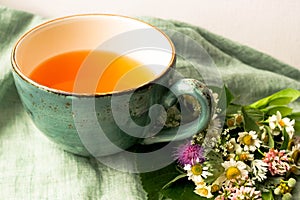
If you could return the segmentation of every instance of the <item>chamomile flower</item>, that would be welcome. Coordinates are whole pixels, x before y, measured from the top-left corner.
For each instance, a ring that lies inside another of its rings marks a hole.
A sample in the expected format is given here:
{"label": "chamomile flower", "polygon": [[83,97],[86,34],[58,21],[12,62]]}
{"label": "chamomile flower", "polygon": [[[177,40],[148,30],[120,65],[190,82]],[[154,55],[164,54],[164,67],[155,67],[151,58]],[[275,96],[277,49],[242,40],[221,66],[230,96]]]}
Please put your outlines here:
{"label": "chamomile flower", "polygon": [[244,151],[250,151],[254,152],[256,149],[260,147],[261,142],[258,138],[258,136],[256,132],[255,131],[251,131],[249,132],[242,132],[238,133],[239,136],[237,140],[240,144],[244,145]]}
{"label": "chamomile flower", "polygon": [[228,127],[233,129],[237,127],[241,126],[242,122],[243,124],[244,119],[242,114],[241,113],[241,112],[236,113],[238,114],[233,114],[232,117],[228,118],[226,122],[226,124]]}
{"label": "chamomile flower", "polygon": [[241,146],[236,142],[235,138],[231,138],[227,143],[226,141],[226,145],[228,152],[232,153],[237,151],[237,150],[241,148]]}
{"label": "chamomile flower", "polygon": [[239,160],[242,161],[250,161],[254,160],[254,154],[249,153],[251,152],[245,151],[237,151],[236,154]]}
{"label": "chamomile flower", "polygon": [[[277,115],[271,115],[273,116],[269,117],[269,125],[272,131],[272,134],[275,135],[279,135],[280,131],[282,131],[284,128],[289,135],[290,139],[293,137],[295,129],[294,131],[294,128],[295,120],[291,120],[288,118],[286,117],[284,118],[283,119],[281,114],[278,110],[276,114]],[[280,130],[279,132],[277,129],[277,127]]]}
{"label": "chamomile flower", "polygon": [[236,114],[234,114],[235,124],[237,125],[241,125],[242,124],[244,120],[243,115],[239,112]]}
{"label": "chamomile flower", "polygon": [[188,164],[184,166],[184,170],[188,171],[187,172],[188,179],[191,180],[197,185],[202,183],[204,179],[205,179],[209,176],[212,176],[213,174],[209,172],[209,167],[206,166],[202,164],[197,163],[197,164],[192,165]]}
{"label": "chamomile flower", "polygon": [[194,191],[197,194],[203,197],[205,197],[209,199],[210,198],[214,197],[214,196],[211,191],[211,185],[208,186],[204,185],[197,185],[197,186]]}
{"label": "chamomile flower", "polygon": [[261,182],[266,179],[267,179],[267,175],[266,177],[268,170],[268,164],[267,164],[261,160],[255,159],[257,160],[253,160],[251,163],[252,172],[254,177],[253,176],[253,180],[259,180],[257,181]]}
{"label": "chamomile flower", "polygon": [[223,176],[225,181],[228,182],[232,180],[244,179],[248,177],[247,165],[244,162],[240,161],[236,161],[233,159],[228,160],[230,161],[226,161],[222,163],[222,166],[225,168]]}

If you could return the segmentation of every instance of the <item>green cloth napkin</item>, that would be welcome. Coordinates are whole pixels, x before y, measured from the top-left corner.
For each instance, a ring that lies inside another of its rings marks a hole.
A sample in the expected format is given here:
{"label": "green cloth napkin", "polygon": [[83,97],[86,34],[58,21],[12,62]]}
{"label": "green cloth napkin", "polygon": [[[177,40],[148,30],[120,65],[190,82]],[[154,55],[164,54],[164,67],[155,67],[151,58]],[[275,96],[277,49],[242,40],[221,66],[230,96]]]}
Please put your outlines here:
{"label": "green cloth napkin", "polygon": [[[25,200],[29,199],[74,200],[88,199],[115,200],[139,200],[147,199],[147,193],[144,189],[139,174],[133,174],[121,172],[108,167],[93,159],[75,156],[60,149],[41,134],[33,124],[25,112],[20,102],[14,86],[11,72],[10,55],[13,45],[20,36],[28,29],[44,21],[44,19],[29,13],[14,10],[0,6],[0,132],[0,199],[19,199]],[[189,36],[196,43],[200,45],[207,51],[218,68],[222,80],[229,88],[236,97],[236,103],[249,103],[282,89],[289,87],[300,90],[300,71],[269,56],[211,33],[204,29],[180,22],[151,18],[142,18],[142,19],[160,28],[169,30]],[[177,69],[186,76],[201,79],[214,76],[208,68],[207,74],[200,76],[190,64],[197,65],[193,56],[197,56],[194,51],[179,34],[169,34],[177,49],[183,52],[188,59],[178,58],[177,63]],[[294,108],[300,108],[298,101]],[[117,159],[125,159],[121,157]]]}

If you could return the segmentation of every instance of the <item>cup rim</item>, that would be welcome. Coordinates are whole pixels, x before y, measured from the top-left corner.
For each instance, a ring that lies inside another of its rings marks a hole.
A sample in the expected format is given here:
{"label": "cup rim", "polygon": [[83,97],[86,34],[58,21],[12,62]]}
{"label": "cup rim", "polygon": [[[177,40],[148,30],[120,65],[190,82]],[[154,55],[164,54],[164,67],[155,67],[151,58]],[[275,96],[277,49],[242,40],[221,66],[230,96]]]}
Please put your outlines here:
{"label": "cup rim", "polygon": [[[138,89],[141,89],[157,81],[163,77],[171,68],[175,64],[176,60],[176,56],[175,47],[172,41],[169,36],[157,27],[139,19],[123,15],[113,14],[91,13],[86,14],[78,14],[65,16],[52,19],[46,21],[30,29],[23,34],[17,41],[13,47],[11,54],[11,60],[12,68],[17,75],[27,82],[33,86],[48,92],[66,96],[89,97],[105,96],[112,95],[119,95],[127,93],[133,92]],[[66,19],[70,19],[78,17],[88,17],[91,16],[111,16],[133,20],[143,24],[147,25],[162,34],[164,38],[166,38],[172,49],[172,56],[165,70],[163,71],[157,76],[152,80],[145,82],[142,84],[125,90],[119,91],[114,91],[98,93],[97,92],[93,93],[83,93],[69,92],[57,89],[52,88],[38,83],[34,81],[24,74],[17,63],[16,58],[16,51],[19,45],[25,37],[38,30],[43,28],[52,23]]]}

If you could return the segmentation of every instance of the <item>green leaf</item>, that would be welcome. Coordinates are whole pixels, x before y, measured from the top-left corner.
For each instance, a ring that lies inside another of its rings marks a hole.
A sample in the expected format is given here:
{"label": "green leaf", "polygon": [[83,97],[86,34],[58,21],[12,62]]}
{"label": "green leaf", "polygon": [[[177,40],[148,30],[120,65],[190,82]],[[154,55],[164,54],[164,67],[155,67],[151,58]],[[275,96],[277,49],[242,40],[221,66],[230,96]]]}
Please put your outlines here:
{"label": "green leaf", "polygon": [[214,152],[216,151],[210,151],[206,156],[208,160],[207,162],[210,167],[211,173],[212,171],[213,176],[208,176],[205,182],[209,184],[213,183],[224,171],[224,167],[220,164],[223,163],[222,155],[219,153]]}
{"label": "green leaf", "polygon": [[180,174],[176,169],[176,163],[174,163],[166,167],[156,171],[145,173],[140,174],[142,183],[144,189],[148,194],[148,199],[151,200],[156,200],[161,199],[162,195],[162,189],[165,185],[171,181]]}
{"label": "green leaf", "polygon": [[274,197],[272,191],[268,191],[270,192],[263,192],[262,195],[262,199],[265,200],[274,200]]}
{"label": "green leaf", "polygon": [[285,129],[285,127],[283,130],[283,134],[284,140],[280,148],[280,150],[286,150],[288,146],[288,144],[290,139],[288,134]]}
{"label": "green leaf", "polygon": [[243,108],[242,106],[242,111],[244,118],[245,123],[244,127],[246,131],[250,131],[253,130],[259,132],[259,127],[258,123],[262,121],[263,121],[264,117],[264,113],[261,111],[255,108],[250,107],[248,106],[244,106]]}
{"label": "green leaf", "polygon": [[270,100],[273,100],[284,97],[290,97],[291,99],[289,103],[294,101],[298,99],[300,96],[300,91],[295,89],[289,88],[285,89],[284,89],[270,96]]}
{"label": "green leaf", "polygon": [[292,100],[292,97],[281,97],[274,99],[269,101],[269,103],[267,104],[272,105],[285,105],[289,104]]}
{"label": "green leaf", "polygon": [[227,87],[223,87],[225,88],[225,92],[226,96],[227,106],[234,100],[234,96]]}
{"label": "green leaf", "polygon": [[180,200],[208,200],[207,198],[203,197],[200,196],[194,193],[195,185],[192,181],[188,181],[183,179],[180,179],[180,180],[176,182],[166,189],[162,191],[162,195],[165,199]]}
{"label": "green leaf", "polygon": [[[152,172],[144,173],[140,174],[144,190],[148,193],[148,200],[160,200],[164,199],[181,200],[207,200],[207,198],[202,197],[194,193],[195,185],[193,182],[188,180],[186,175],[179,172],[176,168],[176,162],[162,169]],[[222,161],[222,159],[220,155],[212,151],[206,156],[208,157],[216,170],[220,170]]]}
{"label": "green leaf", "polygon": [[185,176],[186,178],[182,177],[183,175],[179,173],[176,169],[176,164],[172,164],[164,168],[153,172],[144,173],[139,176],[141,176],[142,184],[144,189],[148,194],[148,200],[160,200],[165,199],[180,200],[184,199],[185,200],[207,200],[207,199],[198,195],[194,193],[195,185],[193,182],[188,180],[186,174]]}
{"label": "green leaf", "polygon": [[255,108],[264,108],[268,106],[271,102],[274,102],[270,105],[277,105],[279,104],[277,103],[282,103],[278,105],[285,105],[283,103],[286,105],[294,101],[300,97],[300,91],[291,88],[287,88],[262,99],[261,99],[254,103],[250,105],[250,107]]}
{"label": "green leaf", "polygon": [[291,114],[288,116],[288,117],[292,119],[294,119],[298,121],[300,121],[300,112],[295,112]]}
{"label": "green leaf", "polygon": [[181,174],[179,175],[170,181],[165,185],[164,185],[162,189],[166,189],[167,188],[180,179],[185,178],[188,176],[185,174]]}
{"label": "green leaf", "polygon": [[266,130],[267,128],[268,136],[269,138],[267,139],[269,139],[268,144],[268,145],[270,148],[274,148],[275,144],[273,136],[271,133],[271,131],[269,127],[270,126],[265,126]]}
{"label": "green leaf", "polygon": [[234,104],[230,104],[226,109],[226,115],[230,115],[238,113],[238,111],[241,111],[242,106]]}
{"label": "green leaf", "polygon": [[277,110],[278,111],[281,113],[282,117],[284,117],[288,115],[292,114],[292,108],[289,107],[284,105],[271,105],[273,106],[269,106],[264,109],[260,110],[267,114],[268,115],[272,115],[276,114]]}
{"label": "green leaf", "polygon": [[295,135],[296,135],[300,136],[300,121],[295,121],[294,130],[295,128]]}
{"label": "green leaf", "polygon": [[267,97],[262,99],[261,99],[254,103],[250,105],[250,107],[258,109],[258,108],[262,108],[267,106],[269,101],[269,97]]}
{"label": "green leaf", "polygon": [[217,107],[221,109],[221,114],[226,114],[225,112],[227,111],[229,106],[230,106],[232,101],[233,101],[234,97],[227,87],[225,86],[220,89],[221,88],[215,88],[215,90],[213,86],[213,88],[211,88],[214,92],[218,93],[219,97],[217,98],[219,99]]}

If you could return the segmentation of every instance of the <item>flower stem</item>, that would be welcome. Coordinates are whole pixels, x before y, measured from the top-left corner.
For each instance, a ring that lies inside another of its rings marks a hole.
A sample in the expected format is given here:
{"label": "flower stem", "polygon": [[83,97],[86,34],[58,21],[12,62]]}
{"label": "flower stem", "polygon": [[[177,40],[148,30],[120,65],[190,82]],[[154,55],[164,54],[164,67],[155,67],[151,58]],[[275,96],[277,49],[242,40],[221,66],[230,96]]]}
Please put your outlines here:
{"label": "flower stem", "polygon": [[257,149],[259,153],[263,156],[265,156],[265,155],[259,148]]}

